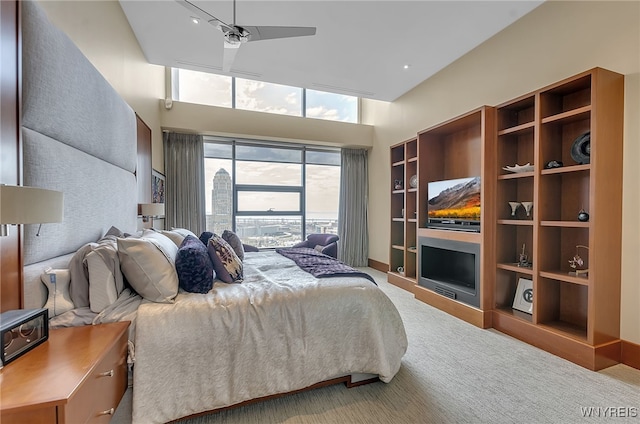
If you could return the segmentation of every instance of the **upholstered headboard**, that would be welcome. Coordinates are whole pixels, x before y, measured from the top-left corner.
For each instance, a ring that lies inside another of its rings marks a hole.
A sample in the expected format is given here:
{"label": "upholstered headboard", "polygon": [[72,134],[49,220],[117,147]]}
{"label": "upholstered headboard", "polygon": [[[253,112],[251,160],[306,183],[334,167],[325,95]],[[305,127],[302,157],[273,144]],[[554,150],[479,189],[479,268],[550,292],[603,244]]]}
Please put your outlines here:
{"label": "upholstered headboard", "polygon": [[64,195],[64,220],[60,223],[43,225],[37,236],[38,225],[26,225],[24,232],[24,260],[25,308],[41,307],[47,297],[44,287],[38,277],[47,267],[64,268],[72,254],[82,245],[99,239],[113,225],[124,231],[135,232],[137,224],[136,147],[136,119],[133,111],[65,34],[49,22],[45,13],[35,1],[23,1],[22,6],[22,118],[23,184],[61,191]]}

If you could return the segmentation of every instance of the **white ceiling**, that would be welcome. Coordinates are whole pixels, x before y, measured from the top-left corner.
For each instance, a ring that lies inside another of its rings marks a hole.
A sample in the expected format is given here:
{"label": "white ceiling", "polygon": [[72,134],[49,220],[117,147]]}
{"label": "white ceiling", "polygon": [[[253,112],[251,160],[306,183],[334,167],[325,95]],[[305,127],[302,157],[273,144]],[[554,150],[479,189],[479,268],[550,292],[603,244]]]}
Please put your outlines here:
{"label": "white ceiling", "polygon": [[[236,0],[236,25],[316,26],[316,36],[257,41],[243,44],[237,54],[229,75],[264,81],[387,101],[393,101],[538,6],[543,1],[424,1],[396,1]],[[191,12],[173,0],[119,1],[148,61],[153,64],[224,74],[222,68],[223,34],[205,21],[197,25],[190,22]],[[226,23],[232,23],[233,0],[193,1],[196,5]]]}

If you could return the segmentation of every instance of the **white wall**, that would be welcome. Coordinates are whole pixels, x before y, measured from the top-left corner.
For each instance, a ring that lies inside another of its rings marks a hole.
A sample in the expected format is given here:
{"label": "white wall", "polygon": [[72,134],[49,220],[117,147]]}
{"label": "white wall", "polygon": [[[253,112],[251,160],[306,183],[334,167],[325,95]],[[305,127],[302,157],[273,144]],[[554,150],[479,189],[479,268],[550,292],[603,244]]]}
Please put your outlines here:
{"label": "white wall", "polygon": [[623,205],[622,321],[621,338],[640,344],[640,226],[638,218],[640,207],[640,129],[640,2],[548,1],[517,22],[392,103],[363,101],[363,122],[375,125],[373,147],[370,156],[370,199],[369,216],[370,258],[388,264],[390,192],[389,146],[414,136],[417,132],[483,105],[496,105],[594,67],[602,67],[625,75],[624,160]]}

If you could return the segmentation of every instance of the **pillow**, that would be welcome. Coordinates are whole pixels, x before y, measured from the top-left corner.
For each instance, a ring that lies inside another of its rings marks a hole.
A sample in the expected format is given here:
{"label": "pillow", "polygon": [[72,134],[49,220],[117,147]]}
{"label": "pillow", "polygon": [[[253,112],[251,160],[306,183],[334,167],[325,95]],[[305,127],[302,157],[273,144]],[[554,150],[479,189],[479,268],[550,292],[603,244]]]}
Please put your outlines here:
{"label": "pillow", "polygon": [[157,241],[160,248],[170,261],[172,265],[175,263],[175,258],[177,254],[179,245],[177,245],[168,237],[164,235],[159,232],[152,230],[143,230],[142,238],[152,239]]}
{"label": "pillow", "polygon": [[48,299],[43,307],[47,309],[49,318],[59,315],[75,308],[73,303],[70,298],[69,290],[70,278],[70,273],[68,269],[55,269],[47,268],[41,276],[41,282],[48,288]]}
{"label": "pillow", "polygon": [[327,246],[317,245],[314,248],[314,250],[319,251],[317,252],[323,253],[323,249]]}
{"label": "pillow", "polygon": [[148,300],[159,303],[172,303],[178,291],[179,283],[173,262],[164,251],[156,239],[144,238],[119,238],[117,242],[120,265],[123,275],[134,290],[143,297]]}
{"label": "pillow", "polygon": [[124,237],[124,233],[119,229],[117,227],[111,226],[109,230],[105,233],[104,237],[111,236],[120,237]]}
{"label": "pillow", "polygon": [[161,233],[161,234],[167,237],[178,247],[181,245],[184,240],[185,236],[184,236],[179,233],[173,231],[163,230],[159,232]]}
{"label": "pillow", "polygon": [[124,282],[120,267],[120,262],[118,257],[117,242],[112,243],[106,243],[96,248],[85,256],[89,275],[89,305],[92,312],[99,313],[116,301],[119,295],[124,288]]}
{"label": "pillow", "polygon": [[244,259],[244,251],[242,242],[238,236],[233,232],[229,230],[224,230],[222,234],[222,238],[231,246],[237,255],[242,262]]}
{"label": "pillow", "polygon": [[231,246],[221,237],[214,234],[210,239],[207,247],[209,255],[213,264],[214,269],[219,279],[226,283],[241,282],[243,278],[243,268],[242,263]]}
{"label": "pillow", "polygon": [[208,242],[210,238],[214,235],[214,233],[209,231],[206,231],[202,233],[199,238],[202,243],[206,246],[208,245]]}
{"label": "pillow", "polygon": [[216,274],[206,246],[196,237],[189,235],[185,238],[177,253],[175,261],[175,265],[180,287],[187,292],[198,293],[206,293],[211,290]]}

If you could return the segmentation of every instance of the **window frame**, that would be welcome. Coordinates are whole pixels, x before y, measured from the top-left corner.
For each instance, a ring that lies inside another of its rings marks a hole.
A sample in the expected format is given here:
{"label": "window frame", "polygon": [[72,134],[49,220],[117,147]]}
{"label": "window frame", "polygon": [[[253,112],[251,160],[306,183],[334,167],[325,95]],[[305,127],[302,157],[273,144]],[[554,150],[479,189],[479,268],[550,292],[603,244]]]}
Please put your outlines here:
{"label": "window frame", "polygon": [[[352,97],[356,99],[355,121],[335,120],[316,117],[307,117],[307,88],[275,83],[269,83],[271,84],[287,86],[301,90],[300,105],[300,115],[281,114],[273,112],[269,112],[257,111],[249,109],[237,109],[237,101],[236,78],[252,81],[259,81],[259,80],[230,76],[231,80],[231,109],[245,110],[266,113],[271,113],[286,116],[293,116],[305,118],[356,124],[361,124],[361,113],[362,99],[357,96],[351,96],[347,94],[333,93],[315,89],[308,89],[316,92],[320,92],[330,94],[340,95]],[[186,71],[203,72],[191,69],[171,67],[169,80],[171,97],[172,100],[179,101],[179,73],[181,69]],[[214,106],[217,107],[227,107],[225,106]]]}
{"label": "window frame", "polygon": [[[237,217],[277,217],[281,216],[300,217],[301,222],[302,240],[306,240],[307,232],[306,190],[307,192],[306,169],[307,165],[335,166],[340,167],[342,163],[334,164],[318,163],[314,161],[307,163],[307,152],[332,152],[340,156],[340,148],[305,145],[289,143],[242,139],[211,136],[204,136],[204,143],[231,144],[231,158],[223,158],[231,160],[232,168],[232,205],[232,230],[237,233]],[[285,161],[287,162],[271,161],[275,163],[299,163],[301,167],[301,181],[299,186],[283,185],[237,184],[236,165],[237,161],[252,161],[248,159],[237,159],[236,146],[257,146],[301,151],[301,157],[300,162]],[[250,210],[238,211],[238,193],[247,191],[258,192],[264,192],[299,193],[299,207],[297,211],[286,211]],[[216,158],[211,156],[205,156],[205,158]]]}

